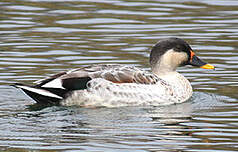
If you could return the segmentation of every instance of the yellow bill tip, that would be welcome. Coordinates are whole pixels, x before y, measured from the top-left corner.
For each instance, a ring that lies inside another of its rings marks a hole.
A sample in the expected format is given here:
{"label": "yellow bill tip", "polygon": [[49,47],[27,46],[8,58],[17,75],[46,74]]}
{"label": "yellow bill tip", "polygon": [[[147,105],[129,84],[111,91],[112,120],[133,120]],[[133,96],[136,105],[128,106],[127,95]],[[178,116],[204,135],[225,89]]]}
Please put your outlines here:
{"label": "yellow bill tip", "polygon": [[214,69],[216,68],[212,65],[210,64],[206,64],[202,66],[199,68],[208,69]]}

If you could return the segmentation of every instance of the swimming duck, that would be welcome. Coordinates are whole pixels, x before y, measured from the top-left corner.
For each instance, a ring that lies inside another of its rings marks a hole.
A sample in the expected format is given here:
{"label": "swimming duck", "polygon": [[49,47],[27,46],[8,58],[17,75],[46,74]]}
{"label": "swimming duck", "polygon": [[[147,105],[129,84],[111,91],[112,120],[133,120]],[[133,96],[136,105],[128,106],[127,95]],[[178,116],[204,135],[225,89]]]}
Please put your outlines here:
{"label": "swimming duck", "polygon": [[192,95],[192,87],[188,80],[182,75],[176,72],[176,68],[180,66],[191,65],[206,69],[214,69],[214,66],[208,64],[197,57],[188,43],[179,38],[170,38],[161,40],[151,48],[150,59],[151,71],[147,71],[136,67],[116,64],[106,64],[92,65],[72,70],[66,72],[62,72],[44,79],[36,81],[34,85],[14,84],[14,86],[22,90],[39,104],[44,104],[63,105],[67,106],[76,105],[86,107],[94,107],[101,106],[108,107],[131,106],[156,106],[177,103],[181,103],[189,99]]}

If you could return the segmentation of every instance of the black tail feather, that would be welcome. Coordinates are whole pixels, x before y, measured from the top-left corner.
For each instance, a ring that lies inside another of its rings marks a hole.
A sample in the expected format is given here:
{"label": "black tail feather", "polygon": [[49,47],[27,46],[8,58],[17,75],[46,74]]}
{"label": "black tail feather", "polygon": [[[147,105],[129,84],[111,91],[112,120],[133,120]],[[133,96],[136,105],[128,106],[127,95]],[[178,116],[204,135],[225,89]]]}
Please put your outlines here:
{"label": "black tail feather", "polygon": [[[63,92],[57,89],[51,89],[40,88],[33,86],[29,86],[22,84],[17,83],[13,85],[10,85],[17,88],[19,88],[30,97],[38,103],[40,104],[51,105],[59,105],[61,100],[64,98],[62,97],[67,93],[65,93],[66,91]],[[47,95],[47,91],[50,94],[56,95],[54,96],[56,97]],[[44,93],[45,90],[45,94],[41,94]],[[61,90],[63,90],[62,88]],[[60,98],[61,96],[62,98]]]}
{"label": "black tail feather", "polygon": [[44,87],[44,85],[55,79],[55,77],[57,77],[65,73],[60,73],[62,74],[55,75],[48,79],[42,80],[41,83],[34,86],[26,85],[18,83],[11,85],[13,86],[20,89],[27,95],[40,104],[53,105],[59,105],[61,100],[66,98],[75,90],[79,90],[86,89],[88,81],[92,80],[91,79],[90,77],[76,78],[69,78],[61,80],[63,88],[57,88],[51,87],[53,88],[48,87]]}
{"label": "black tail feather", "polygon": [[41,95],[27,90],[26,89],[22,89],[26,94],[38,103],[41,104],[45,104],[49,105],[47,104],[54,105],[59,105],[60,99],[55,98]]}

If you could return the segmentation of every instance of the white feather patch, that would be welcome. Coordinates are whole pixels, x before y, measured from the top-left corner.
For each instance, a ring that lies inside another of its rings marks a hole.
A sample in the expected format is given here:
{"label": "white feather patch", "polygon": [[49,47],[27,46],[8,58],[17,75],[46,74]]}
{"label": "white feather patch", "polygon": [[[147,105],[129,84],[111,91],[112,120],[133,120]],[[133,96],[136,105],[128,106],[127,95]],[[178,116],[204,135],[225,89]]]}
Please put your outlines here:
{"label": "white feather patch", "polygon": [[57,95],[45,90],[41,89],[34,88],[26,86],[16,86],[18,87],[32,92],[42,95],[55,98],[62,99],[63,99],[63,98]]}
{"label": "white feather patch", "polygon": [[62,82],[61,79],[55,79],[51,81],[41,86],[41,87],[50,88],[55,88],[66,89],[62,86]]}

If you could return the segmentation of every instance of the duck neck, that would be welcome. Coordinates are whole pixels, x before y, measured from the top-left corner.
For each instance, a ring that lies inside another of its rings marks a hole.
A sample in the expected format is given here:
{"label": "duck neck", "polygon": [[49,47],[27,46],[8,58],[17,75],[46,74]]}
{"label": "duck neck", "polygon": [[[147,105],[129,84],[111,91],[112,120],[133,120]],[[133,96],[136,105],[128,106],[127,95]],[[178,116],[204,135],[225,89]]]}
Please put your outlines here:
{"label": "duck neck", "polygon": [[162,56],[161,57],[153,66],[152,64],[152,72],[157,75],[159,76],[162,75],[166,75],[172,72],[175,73],[177,73],[176,70],[177,67],[184,61],[188,58],[186,53],[179,52],[175,52],[172,48],[171,50],[169,50]]}
{"label": "duck neck", "polygon": [[156,74],[158,76],[167,75],[173,73],[178,73],[173,69],[170,68],[172,67],[168,67],[160,65],[156,65],[153,69],[152,67],[152,73]]}
{"label": "duck neck", "polygon": [[155,64],[152,68],[152,72],[158,76],[165,75],[176,72],[176,66],[173,65],[175,64],[171,64],[170,65],[169,60],[167,60],[163,58],[156,63],[158,64]]}

